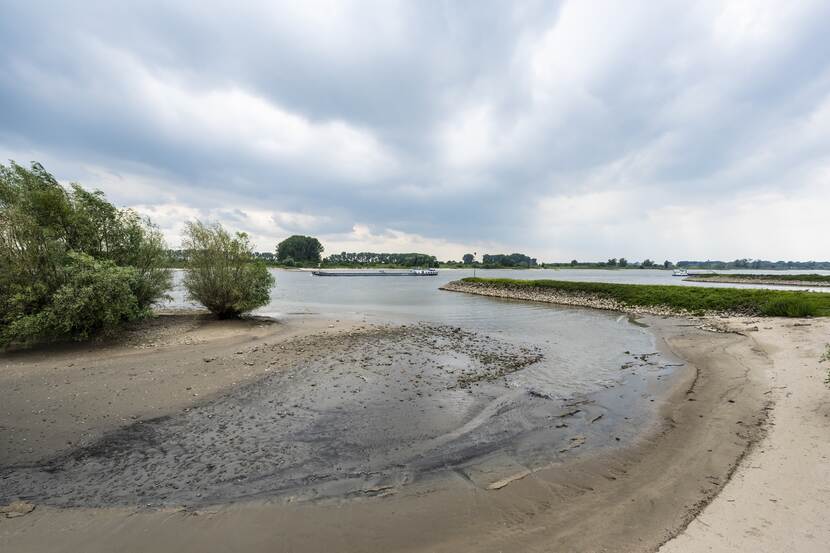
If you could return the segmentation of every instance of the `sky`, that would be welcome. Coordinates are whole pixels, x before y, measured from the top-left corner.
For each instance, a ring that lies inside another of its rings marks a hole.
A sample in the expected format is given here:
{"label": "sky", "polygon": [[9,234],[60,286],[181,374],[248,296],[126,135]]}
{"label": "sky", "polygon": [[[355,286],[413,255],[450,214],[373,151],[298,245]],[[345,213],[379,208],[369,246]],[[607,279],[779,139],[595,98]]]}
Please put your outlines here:
{"label": "sky", "polygon": [[103,190],[111,201],[149,216],[176,248],[185,220],[215,221],[251,236],[257,250],[268,251],[291,233],[318,236],[328,254],[343,251],[423,252],[458,260],[465,253],[526,253],[541,260],[657,259],[830,259],[830,3],[823,1],[474,1],[392,1],[214,2],[210,1],[74,2],[0,0],[0,161],[40,162],[61,181]]}

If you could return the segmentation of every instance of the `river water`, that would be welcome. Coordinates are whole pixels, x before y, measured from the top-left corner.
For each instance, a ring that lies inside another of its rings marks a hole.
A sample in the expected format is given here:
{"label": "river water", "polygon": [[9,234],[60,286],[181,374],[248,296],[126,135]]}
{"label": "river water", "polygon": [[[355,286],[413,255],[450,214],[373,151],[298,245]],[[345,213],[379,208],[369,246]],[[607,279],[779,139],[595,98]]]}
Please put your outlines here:
{"label": "river water", "polygon": [[[327,319],[357,320],[380,324],[401,324],[422,323],[446,325],[493,336],[511,343],[542,348],[546,360],[528,371],[543,393],[559,396],[576,393],[587,393],[604,387],[619,376],[619,366],[631,359],[625,352],[651,352],[655,350],[654,337],[648,329],[631,323],[618,313],[493,298],[443,291],[438,288],[447,282],[472,275],[471,271],[442,269],[436,277],[316,277],[305,271],[272,270],[277,282],[271,294],[271,302],[255,313],[280,319],[296,317],[319,317]],[[476,272],[489,277],[550,278],[565,276],[567,271],[528,271],[491,270]],[[185,300],[185,293],[180,284],[182,272],[177,270],[170,307],[196,307]],[[609,271],[580,271],[568,277],[578,279]]]}
{"label": "river water", "polygon": [[[308,271],[271,270],[276,279],[269,304],[258,310],[257,314],[280,318],[303,316],[366,321],[372,323],[425,323],[457,326],[471,331],[492,334],[510,342],[529,344],[543,348],[546,360],[543,370],[534,375],[547,392],[557,395],[588,392],[599,389],[618,376],[620,364],[627,361],[624,351],[641,352],[654,350],[654,337],[649,330],[633,324],[617,313],[507,300],[443,291],[438,288],[445,283],[473,275],[471,270],[442,269],[436,277],[315,277]],[[549,279],[644,284],[674,284],[690,286],[744,287],[744,285],[688,282],[664,270],[603,270],[581,269],[541,270],[477,270],[476,274],[483,277],[527,279]],[[182,271],[175,271],[171,307],[196,307],[188,301],[181,285]],[[826,274],[830,271],[812,271]]]}

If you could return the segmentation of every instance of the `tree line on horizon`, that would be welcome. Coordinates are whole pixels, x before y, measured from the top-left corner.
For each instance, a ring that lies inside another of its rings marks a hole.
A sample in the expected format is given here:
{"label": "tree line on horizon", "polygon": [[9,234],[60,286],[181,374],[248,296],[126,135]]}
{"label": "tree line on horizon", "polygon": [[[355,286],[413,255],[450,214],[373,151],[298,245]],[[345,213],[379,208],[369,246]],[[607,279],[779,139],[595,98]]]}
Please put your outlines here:
{"label": "tree line on horizon", "polygon": [[[189,297],[220,318],[234,318],[268,303],[275,279],[266,266],[275,263],[291,266],[314,264],[438,266],[437,257],[421,253],[341,253],[322,258],[323,246],[316,237],[295,235],[278,243],[273,254],[254,252],[248,236],[242,232],[231,233],[217,223],[186,222],[183,249],[169,250],[158,227],[131,209],[118,209],[100,191],[88,191],[77,183],[65,188],[36,161],[28,169],[12,161],[9,166],[0,164],[0,347],[66,339],[82,340],[151,316],[153,306],[167,298],[172,283],[171,266],[183,266],[187,271],[182,281]],[[480,265],[471,253],[464,256],[461,265],[489,268],[512,267],[660,267],[649,259],[631,265],[625,258],[611,258],[607,262],[543,264],[523,253],[484,255]],[[711,261],[679,261],[677,266],[686,268],[731,269],[830,269],[830,262],[793,262],[740,259],[731,262]],[[662,263],[663,268],[672,268],[671,261]]]}

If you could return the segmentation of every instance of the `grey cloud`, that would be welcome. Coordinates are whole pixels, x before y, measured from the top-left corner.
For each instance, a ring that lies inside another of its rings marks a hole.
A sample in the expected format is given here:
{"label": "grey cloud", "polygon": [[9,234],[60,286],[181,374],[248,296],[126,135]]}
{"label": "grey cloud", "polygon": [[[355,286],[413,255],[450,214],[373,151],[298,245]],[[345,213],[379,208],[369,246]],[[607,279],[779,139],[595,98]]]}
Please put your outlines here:
{"label": "grey cloud", "polygon": [[[70,160],[126,174],[149,173],[165,182],[165,197],[148,195],[143,204],[175,201],[207,212],[236,205],[243,212],[252,207],[316,216],[308,231],[341,235],[358,223],[467,244],[498,242],[509,248],[534,248],[536,255],[618,256],[627,242],[645,248],[623,227],[609,237],[603,221],[588,219],[558,245],[535,225],[545,199],[604,190],[626,190],[643,212],[734,200],[738,195],[805,183],[790,181],[830,153],[824,140],[792,134],[788,149],[758,162],[758,167],[739,169],[773,140],[792,133],[830,101],[830,63],[822,46],[830,31],[830,9],[819,3],[754,32],[754,14],[716,31],[722,4],[632,3],[623,10],[582,29],[569,28],[575,8],[611,13],[616,3],[487,2],[301,4],[307,12],[293,13],[296,3],[228,4],[142,2],[78,3],[4,3],[0,35],[0,148],[16,152],[39,151],[64,165]],[[458,147],[485,141],[469,162],[450,162],[443,135],[464,113],[482,106],[487,114],[483,129],[473,126]],[[224,108],[198,95],[242,93],[242,102],[262,101],[237,128],[232,117],[209,120]],[[284,116],[302,121],[294,134],[311,133],[286,154],[266,140]],[[568,49],[549,51],[551,67],[566,67],[541,84],[534,75],[533,58],[542,54],[546,38],[560,32]],[[746,255],[738,238],[720,250],[731,255]],[[257,130],[257,108],[276,121]],[[157,98],[141,87],[144,79],[161,88]],[[368,141],[356,153],[348,151],[356,139]],[[635,251],[628,255],[657,256],[657,252]],[[285,229],[295,223],[280,219],[275,225]],[[225,210],[228,222],[240,215]]]}

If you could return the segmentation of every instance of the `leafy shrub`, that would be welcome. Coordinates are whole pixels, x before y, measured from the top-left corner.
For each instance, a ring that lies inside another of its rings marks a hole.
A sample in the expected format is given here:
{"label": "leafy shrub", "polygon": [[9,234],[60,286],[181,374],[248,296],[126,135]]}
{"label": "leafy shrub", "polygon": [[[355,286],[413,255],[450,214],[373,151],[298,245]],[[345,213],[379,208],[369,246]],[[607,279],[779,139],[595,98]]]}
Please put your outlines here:
{"label": "leafy shrub", "polygon": [[139,280],[138,271],[132,267],[120,267],[108,260],[96,260],[88,254],[69,253],[69,263],[62,269],[65,274],[64,282],[51,296],[49,303],[39,310],[31,313],[21,313],[4,330],[4,340],[8,343],[13,342],[24,343],[36,340],[47,340],[57,337],[72,337],[76,339],[85,339],[101,331],[109,331],[123,322],[137,320],[147,315],[150,308],[140,306],[133,289]]}
{"label": "leafy shrub", "polygon": [[166,266],[166,248],[159,230],[130,210],[119,210],[109,203],[101,192],[90,192],[75,183],[67,191],[39,164],[33,163],[30,170],[13,163],[8,168],[0,164],[0,346],[41,340],[84,339],[101,330],[109,330],[123,322],[135,320],[148,314],[152,304],[162,298],[170,285],[170,273]]}
{"label": "leafy shrub", "polygon": [[184,245],[187,250],[187,272],[183,282],[190,299],[199,302],[220,318],[233,318],[268,303],[275,280],[263,262],[255,259],[246,233],[229,234],[220,224],[209,225],[196,221],[187,224]]}

